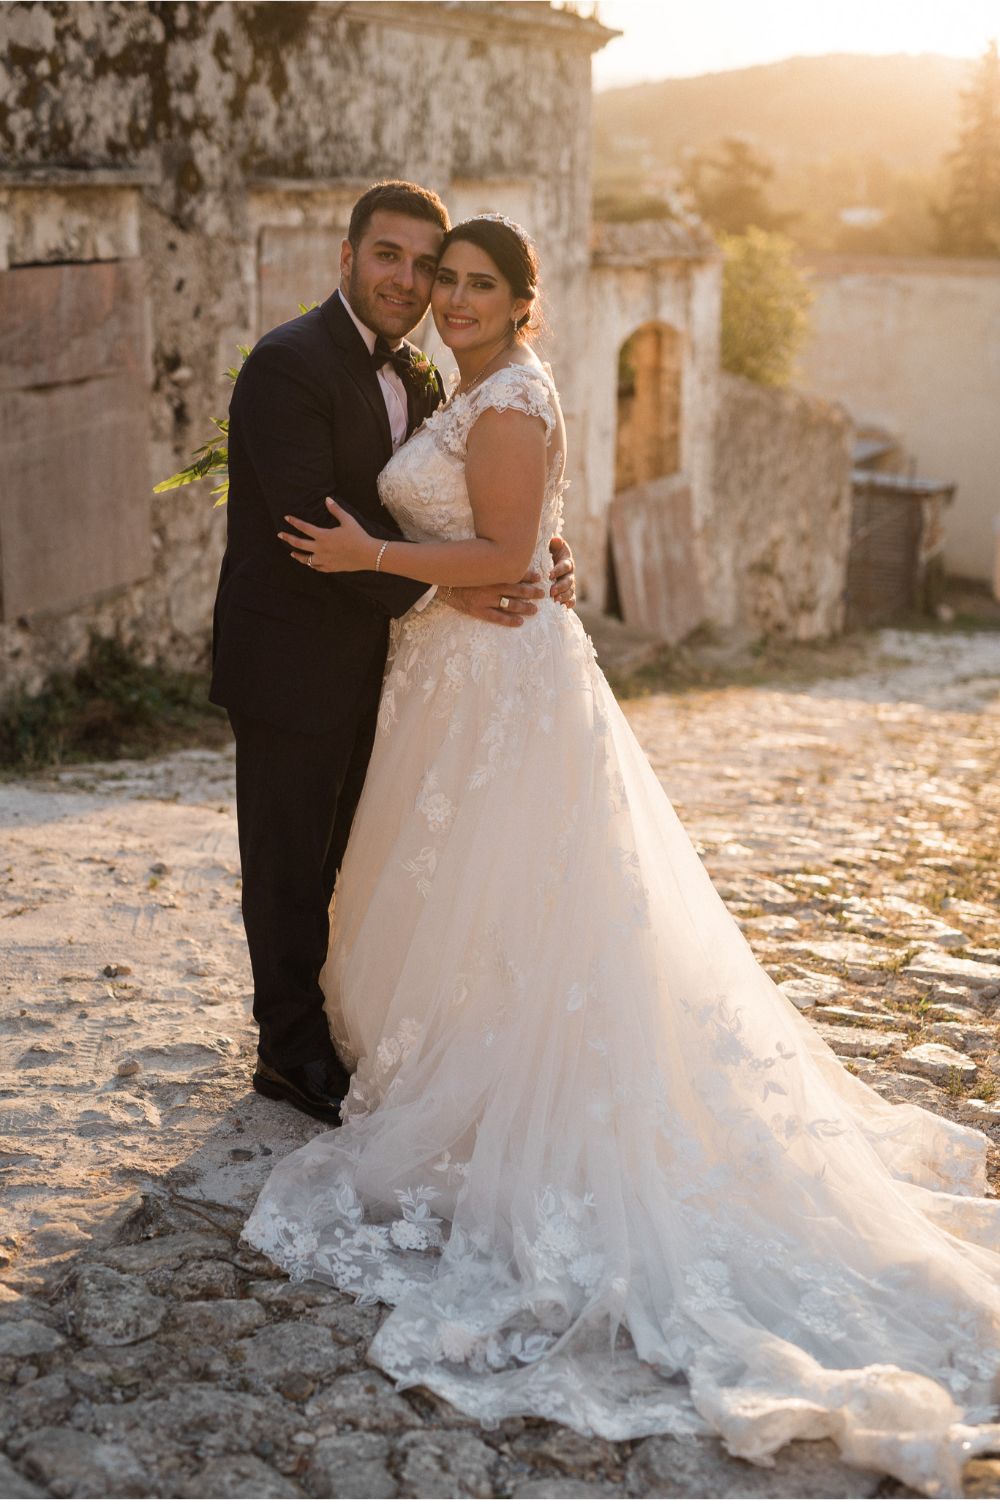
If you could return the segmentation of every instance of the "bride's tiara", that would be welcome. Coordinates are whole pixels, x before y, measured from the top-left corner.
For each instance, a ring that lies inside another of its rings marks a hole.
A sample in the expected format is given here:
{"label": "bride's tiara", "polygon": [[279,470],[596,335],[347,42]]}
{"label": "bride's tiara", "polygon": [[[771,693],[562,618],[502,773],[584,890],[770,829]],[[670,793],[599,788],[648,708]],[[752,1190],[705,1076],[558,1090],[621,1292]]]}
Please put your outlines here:
{"label": "bride's tiara", "polygon": [[487,221],[501,224],[512,232],[526,245],[533,246],[533,241],[525,229],[519,224],[507,216],[497,212],[484,212],[471,216],[471,222],[482,221]]}

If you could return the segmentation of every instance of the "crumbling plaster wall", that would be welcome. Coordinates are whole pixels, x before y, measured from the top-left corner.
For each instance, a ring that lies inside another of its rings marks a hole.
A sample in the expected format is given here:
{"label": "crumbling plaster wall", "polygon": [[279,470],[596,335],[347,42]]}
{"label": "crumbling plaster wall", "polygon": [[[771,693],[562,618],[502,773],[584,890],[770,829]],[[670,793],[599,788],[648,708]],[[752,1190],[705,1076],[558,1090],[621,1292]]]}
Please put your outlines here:
{"label": "crumbling plaster wall", "polygon": [[[230,388],[221,375],[239,343],[255,337],[257,240],[269,217],[309,223],[310,192],[342,199],[380,176],[409,176],[475,207],[524,204],[541,253],[551,336],[540,352],[553,361],[573,432],[579,434],[588,375],[585,359],[590,197],[590,55],[610,34],[576,15],[522,4],[312,3],[94,3],[5,5],[0,85],[0,270],[33,262],[139,256],[149,290],[151,483],[180,466],[209,433],[207,417],[224,412]],[[148,580],[63,616],[41,614],[0,625],[3,689],[37,689],[51,670],[81,658],[91,630],[122,635],[146,654],[181,664],[204,659],[224,523],[203,486],[156,497],[153,509],[154,568]],[[570,492],[580,513],[586,512],[585,481]],[[334,255],[325,292],[337,284]]]}
{"label": "crumbling plaster wall", "polygon": [[805,641],[834,635],[843,628],[852,498],[851,477],[853,426],[842,408],[796,391],[770,389],[725,372],[720,377],[714,453],[714,510],[705,540],[713,571],[702,580],[713,620],[731,632],[752,639],[771,635]]}

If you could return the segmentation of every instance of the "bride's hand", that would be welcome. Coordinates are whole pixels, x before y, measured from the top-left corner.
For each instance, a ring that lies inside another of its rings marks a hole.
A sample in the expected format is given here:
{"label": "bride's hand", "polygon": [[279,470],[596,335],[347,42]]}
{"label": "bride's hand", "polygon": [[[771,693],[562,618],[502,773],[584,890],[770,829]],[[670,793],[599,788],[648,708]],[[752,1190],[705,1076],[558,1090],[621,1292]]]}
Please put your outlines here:
{"label": "bride's hand", "polygon": [[337,524],[329,528],[319,527],[290,515],[284,519],[302,535],[279,532],[278,537],[291,548],[292,558],[319,573],[344,572],[369,570],[374,566],[380,543],[360,525],[358,521],[331,498],[327,496],[326,505]]}

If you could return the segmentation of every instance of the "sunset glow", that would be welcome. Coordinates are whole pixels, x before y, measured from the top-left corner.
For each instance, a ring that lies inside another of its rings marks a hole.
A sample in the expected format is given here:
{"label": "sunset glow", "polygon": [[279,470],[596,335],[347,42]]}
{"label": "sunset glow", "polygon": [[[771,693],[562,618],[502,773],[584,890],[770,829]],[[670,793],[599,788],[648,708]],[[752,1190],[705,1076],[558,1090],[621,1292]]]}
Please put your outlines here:
{"label": "sunset glow", "polygon": [[948,6],[932,0],[842,0],[835,6],[813,6],[797,0],[698,0],[697,4],[680,4],[673,0],[602,0],[599,19],[625,34],[597,54],[594,63],[595,86],[603,88],[663,77],[674,77],[740,68],[793,56],[833,53],[933,53],[972,58],[980,55],[990,37],[1000,33],[1000,3],[996,0],[956,0]]}

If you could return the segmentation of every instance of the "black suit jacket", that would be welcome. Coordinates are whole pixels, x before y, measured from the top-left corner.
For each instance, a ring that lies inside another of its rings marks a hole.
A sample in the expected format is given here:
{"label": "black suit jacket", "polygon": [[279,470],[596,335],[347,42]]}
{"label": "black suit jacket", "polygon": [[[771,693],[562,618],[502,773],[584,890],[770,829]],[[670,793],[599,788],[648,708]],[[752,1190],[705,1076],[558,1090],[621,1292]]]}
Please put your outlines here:
{"label": "black suit jacket", "polygon": [[[401,534],[378,500],[377,475],[393,453],[384,399],[367,347],[336,293],[321,306],[265,334],[251,352],[236,381],[230,408],[227,540],[214,612],[212,701],[228,709],[300,733],[328,733],[350,723],[373,678],[384,671],[389,619],[404,614],[426,590],[426,584],[375,573],[315,574],[295,561],[276,532],[289,529],[283,517],[293,514],[320,526],[333,524],[324,502],[328,494],[353,511],[369,531],[391,539]],[[410,394],[410,428],[416,425],[442,398],[439,380],[425,394]]]}

